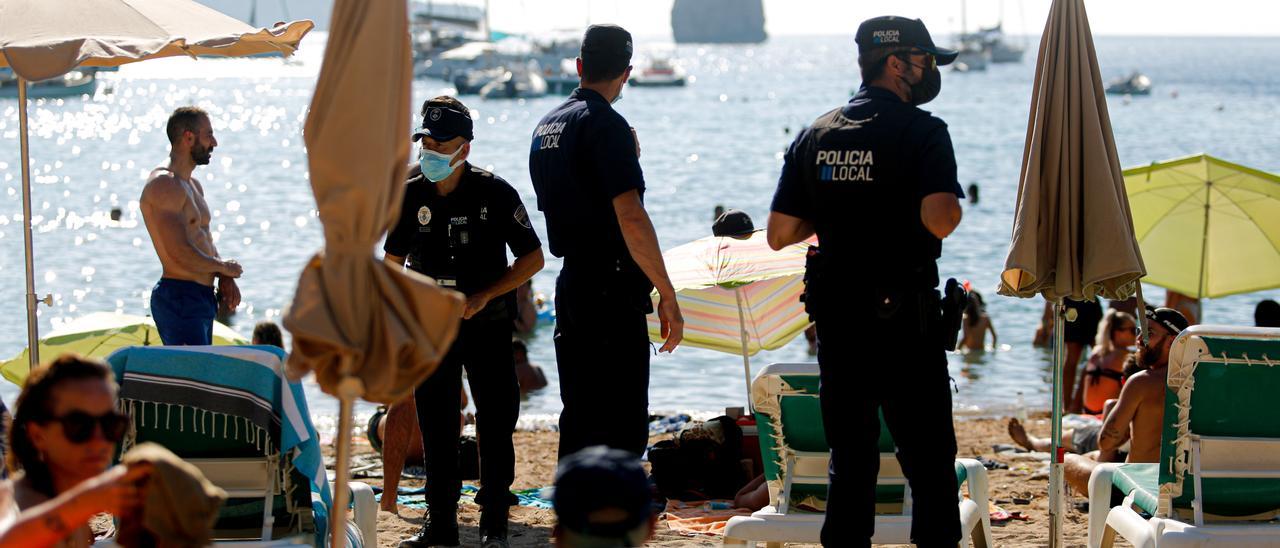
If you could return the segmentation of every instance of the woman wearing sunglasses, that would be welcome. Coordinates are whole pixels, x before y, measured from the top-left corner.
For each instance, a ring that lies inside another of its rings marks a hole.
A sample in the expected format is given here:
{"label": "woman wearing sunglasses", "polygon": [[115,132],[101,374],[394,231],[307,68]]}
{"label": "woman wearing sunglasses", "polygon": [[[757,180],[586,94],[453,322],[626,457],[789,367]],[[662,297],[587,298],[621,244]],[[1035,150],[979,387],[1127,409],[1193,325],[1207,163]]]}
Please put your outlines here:
{"label": "woman wearing sunglasses", "polygon": [[96,514],[108,513],[118,517],[132,515],[139,511],[144,496],[139,487],[151,471],[149,466],[110,466],[118,444],[130,427],[130,419],[117,410],[117,389],[112,371],[102,362],[73,355],[62,355],[55,361],[31,371],[18,398],[9,437],[8,467],[14,475],[12,483],[0,488],[0,504],[8,494],[21,512],[14,520],[12,503],[1,514],[7,514],[11,525],[0,532],[0,546],[38,546],[83,547],[93,542],[93,536],[87,522]]}

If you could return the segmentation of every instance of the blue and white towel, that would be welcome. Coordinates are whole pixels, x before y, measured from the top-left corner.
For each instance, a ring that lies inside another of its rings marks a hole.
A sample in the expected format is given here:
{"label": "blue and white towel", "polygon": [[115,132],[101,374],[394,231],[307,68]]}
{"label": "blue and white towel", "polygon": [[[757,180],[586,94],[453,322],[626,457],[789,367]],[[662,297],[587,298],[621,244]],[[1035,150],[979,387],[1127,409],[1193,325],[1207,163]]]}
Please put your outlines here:
{"label": "blue and white towel", "polygon": [[289,381],[284,374],[285,351],[273,346],[188,346],[184,347],[132,347],[120,349],[107,358],[121,387],[120,398],[123,405],[130,406],[139,420],[165,421],[170,429],[173,408],[177,406],[179,427],[188,427],[184,417],[191,415],[190,427],[212,435],[241,437],[267,451],[276,450],[281,457],[291,457],[293,466],[309,480],[317,533],[316,544],[324,547],[327,518],[332,500],[317,434],[312,422],[301,383]]}

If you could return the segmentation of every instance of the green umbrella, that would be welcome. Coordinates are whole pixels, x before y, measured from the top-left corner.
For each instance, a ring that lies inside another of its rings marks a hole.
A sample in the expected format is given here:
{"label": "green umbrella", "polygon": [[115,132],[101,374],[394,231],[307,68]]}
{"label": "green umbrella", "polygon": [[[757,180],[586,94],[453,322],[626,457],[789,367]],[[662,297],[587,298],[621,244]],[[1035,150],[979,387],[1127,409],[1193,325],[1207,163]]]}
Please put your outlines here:
{"label": "green umbrella", "polygon": [[1280,287],[1280,176],[1201,154],[1128,169],[1123,172],[1135,230],[1148,272],[1143,281],[1196,298],[1214,298]]}
{"label": "green umbrella", "polygon": [[[146,317],[105,312],[97,312],[78,318],[56,330],[39,342],[39,354],[50,359],[68,351],[88,357],[104,358],[119,348],[130,346],[146,346],[163,344],[152,318]],[[0,364],[0,373],[4,378],[21,387],[29,372],[28,350],[24,349],[20,354]],[[217,345],[242,345],[250,343],[225,324],[214,322],[213,343]]]}

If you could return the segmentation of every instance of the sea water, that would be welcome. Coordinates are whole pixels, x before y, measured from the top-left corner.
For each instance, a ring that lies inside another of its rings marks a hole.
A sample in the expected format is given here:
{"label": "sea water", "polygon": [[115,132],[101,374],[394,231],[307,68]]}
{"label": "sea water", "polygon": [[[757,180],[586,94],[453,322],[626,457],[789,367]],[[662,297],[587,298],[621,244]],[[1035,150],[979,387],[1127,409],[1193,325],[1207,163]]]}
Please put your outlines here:
{"label": "sea water", "polygon": [[[116,311],[144,315],[160,268],[136,203],[149,170],[165,161],[167,115],[178,106],[196,104],[210,111],[218,143],[211,164],[196,171],[213,214],[211,229],[221,254],[243,264],[243,304],[232,325],[247,336],[257,321],[278,321],[292,295],[301,266],[323,243],[311,189],[302,131],[323,51],[325,34],[314,32],[294,59],[214,60],[167,59],[134,64],[106,76],[93,97],[33,101],[30,108],[36,289],[54,295],[53,307],[40,306],[40,332],[92,311]],[[746,210],[763,228],[786,146],[809,121],[847,101],[859,84],[852,36],[782,37],[754,46],[678,46],[673,52],[695,80],[685,89],[627,88],[616,107],[638,131],[647,186],[646,203],[664,250],[709,234],[715,204]],[[985,296],[1000,346],[980,355],[950,355],[957,413],[975,414],[1012,413],[1015,394],[1022,391],[1030,407],[1048,406],[1050,353],[1029,344],[1042,311],[1042,300],[999,297],[994,292],[1009,243],[1034,70],[1034,40],[1022,64],[992,65],[986,72],[958,73],[944,69],[941,95],[926,107],[949,123],[962,184],[978,183],[982,201],[965,207],[963,224],[944,244],[941,274],[968,281]],[[1280,72],[1272,67],[1280,48],[1277,38],[1097,38],[1102,77],[1112,79],[1140,69],[1155,82],[1150,97],[1107,97],[1121,163],[1127,167],[1203,152],[1267,171],[1280,172]],[[0,356],[16,355],[26,344],[17,103],[0,99],[0,319]],[[528,144],[537,119],[564,99],[556,96],[524,101],[486,101],[472,96],[461,98],[475,113],[476,127],[471,162],[503,177],[519,191],[545,241],[545,228],[527,172]],[[649,401],[653,410],[714,411],[746,403],[741,357],[684,347],[653,359]],[[541,326],[529,343],[531,360],[544,368],[551,386],[530,395],[521,408],[525,416],[551,416],[560,409],[551,326]],[[1274,291],[1207,301],[1203,311],[1208,322],[1250,326],[1254,302],[1280,296]],[[812,361],[802,337],[783,348],[751,357],[753,371],[771,362]],[[309,403],[323,429],[337,409],[334,401],[308,382]],[[446,81],[414,81],[413,104],[452,90]],[[535,290],[550,294],[561,262],[549,256],[546,268],[535,277]],[[18,388],[0,380],[0,395],[11,405]],[[1163,291],[1148,285],[1147,300],[1163,303]],[[849,341],[868,346],[880,343],[850,332]],[[874,205],[850,203],[849,216]],[[119,223],[108,216],[114,206],[124,211]],[[845,367],[885,367],[851,360]],[[641,53],[660,44],[637,41]],[[597,366],[612,367],[606,355]]]}

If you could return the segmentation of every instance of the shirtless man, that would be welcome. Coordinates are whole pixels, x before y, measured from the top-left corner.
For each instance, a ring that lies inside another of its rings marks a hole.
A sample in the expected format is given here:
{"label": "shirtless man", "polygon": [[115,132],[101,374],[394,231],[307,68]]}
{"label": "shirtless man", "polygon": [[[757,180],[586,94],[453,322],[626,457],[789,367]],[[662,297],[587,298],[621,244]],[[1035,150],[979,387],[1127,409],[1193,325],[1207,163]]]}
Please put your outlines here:
{"label": "shirtless man", "polygon": [[212,343],[212,331],[219,300],[229,309],[234,310],[240,302],[240,292],[234,280],[242,274],[242,267],[233,260],[223,260],[215,247],[209,227],[211,216],[200,183],[191,176],[195,166],[209,164],[212,151],[217,145],[207,112],[189,105],[175,110],[168,120],[167,133],[171,146],[168,164],[153,171],[144,189],[140,200],[143,217],[163,270],[162,277],[151,292],[151,312],[164,345],[208,345]]}
{"label": "shirtless man", "polygon": [[[1146,313],[1150,332],[1149,341],[1139,349],[1139,359],[1146,369],[1130,376],[1122,388],[1119,398],[1105,413],[1102,425],[1097,436],[1097,449],[1083,454],[1068,453],[1065,458],[1066,481],[1081,494],[1087,494],[1089,478],[1093,469],[1101,462],[1153,463],[1159,461],[1166,387],[1166,374],[1171,346],[1178,334],[1190,325],[1179,311],[1166,308],[1147,308]],[[1027,438],[1016,420],[1011,420],[1009,427],[1014,439],[1030,449],[1046,450],[1038,446],[1048,441],[1032,438],[1026,443],[1018,438]],[[1126,441],[1130,442],[1130,451],[1125,459],[1118,451]],[[1077,449],[1081,444],[1078,434],[1075,438]]]}

